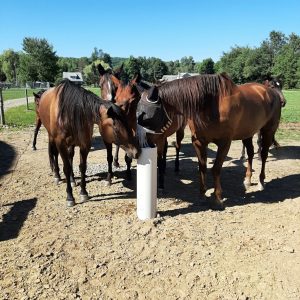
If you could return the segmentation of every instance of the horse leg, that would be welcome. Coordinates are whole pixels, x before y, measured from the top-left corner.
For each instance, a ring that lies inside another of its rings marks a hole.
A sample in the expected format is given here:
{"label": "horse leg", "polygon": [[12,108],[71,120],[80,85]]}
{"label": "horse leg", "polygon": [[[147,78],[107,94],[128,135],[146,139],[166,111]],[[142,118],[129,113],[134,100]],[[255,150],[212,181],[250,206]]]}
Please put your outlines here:
{"label": "horse leg", "polygon": [[131,180],[132,178],[131,168],[132,158],[128,157],[127,153],[126,155],[125,153],[125,160],[127,168],[126,171],[126,178],[127,180]]}
{"label": "horse leg", "polygon": [[116,145],[115,155],[113,159],[113,165],[118,168],[120,167],[118,160],[119,158],[119,152],[120,146]]}
{"label": "horse leg", "polygon": [[112,170],[112,164],[113,160],[112,149],[112,144],[104,142],[107,150],[107,156],[108,170],[107,179],[108,185],[111,185],[113,173]]}
{"label": "horse leg", "polygon": [[60,172],[58,162],[58,155],[59,153],[55,143],[52,139],[49,138],[48,149],[49,158],[51,170],[55,172],[54,173],[55,183],[58,184],[61,182]]}
{"label": "horse leg", "polygon": [[59,144],[58,146],[59,152],[63,161],[63,170],[66,178],[66,182],[67,188],[66,186],[67,199],[66,199],[68,208],[69,207],[71,207],[75,205],[75,201],[73,196],[71,183],[70,179],[71,175],[71,165],[69,159],[68,149],[67,149],[66,145],[62,144]]}
{"label": "horse leg", "polygon": [[201,143],[199,140],[192,138],[192,142],[198,159],[199,175],[200,192],[201,198],[205,198],[205,194],[207,189],[206,184],[207,161],[207,143]]}
{"label": "horse leg", "polygon": [[240,160],[244,160],[245,158],[245,147],[243,143],[242,150]]}
{"label": "horse leg", "polygon": [[81,201],[87,201],[89,198],[88,194],[86,190],[86,181],[87,157],[89,152],[89,148],[80,148],[80,163],[79,167],[81,175],[81,181],[80,185],[81,189],[80,194]]}
{"label": "horse leg", "polygon": [[166,139],[164,138],[157,142],[157,156],[158,174],[158,188],[160,189],[164,189],[164,183],[165,165],[163,155],[165,149],[166,143]]}
{"label": "horse leg", "polygon": [[262,134],[261,145],[262,145],[261,152],[261,172],[259,178],[260,182],[259,185],[259,189],[260,191],[264,190],[265,171],[265,166],[268,155],[269,149],[272,144],[274,135],[272,134],[268,134],[264,133]]}
{"label": "horse leg", "polygon": [[214,192],[215,198],[212,204],[212,208],[218,210],[222,210],[224,209],[224,205],[222,202],[222,191],[220,177],[221,169],[224,161],[228,153],[231,144],[231,140],[222,140],[217,143],[218,148],[216,158],[214,164],[212,168],[212,172],[214,181]]}
{"label": "horse leg", "polygon": [[75,152],[75,146],[69,146],[68,149],[69,159],[71,167],[71,174],[70,179],[72,187],[75,187],[76,186],[75,175],[74,177],[73,166],[73,160]]}
{"label": "horse leg", "polygon": [[261,133],[260,130],[257,134],[258,136],[257,140],[258,152],[257,150],[259,160],[261,160],[261,151],[262,145],[261,147],[262,140]]}
{"label": "horse leg", "polygon": [[162,170],[165,175],[166,166],[167,154],[168,146],[168,142],[166,137],[163,151]]}
{"label": "horse leg", "polygon": [[176,136],[176,145],[175,143],[176,150],[175,167],[175,172],[179,172],[179,154],[181,146],[181,143],[184,137],[184,131],[185,127],[186,126],[182,127],[178,130],[177,129]]}
{"label": "horse leg", "polygon": [[40,118],[37,118],[36,122],[36,126],[35,128],[33,141],[32,148],[34,150],[36,150],[36,141],[38,133],[42,123],[41,122]]}
{"label": "horse leg", "polygon": [[244,186],[246,190],[251,186],[252,169],[252,165],[254,154],[254,149],[252,141],[252,137],[244,140],[243,141],[243,148],[245,148],[247,149],[247,153],[248,159],[246,172],[244,182]]}

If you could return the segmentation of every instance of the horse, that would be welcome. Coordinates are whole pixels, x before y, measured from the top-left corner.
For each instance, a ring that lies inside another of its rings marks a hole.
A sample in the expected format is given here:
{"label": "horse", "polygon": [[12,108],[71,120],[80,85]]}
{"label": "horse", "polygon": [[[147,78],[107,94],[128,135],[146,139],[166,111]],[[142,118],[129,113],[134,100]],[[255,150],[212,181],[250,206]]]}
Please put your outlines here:
{"label": "horse", "polygon": [[75,200],[73,196],[71,182],[72,166],[71,162],[73,153],[70,156],[69,149],[79,146],[80,150],[80,155],[81,189],[80,193],[82,202],[88,200],[88,194],[86,188],[85,174],[87,166],[86,161],[91,146],[94,124],[99,125],[99,129],[103,140],[107,143],[115,143],[120,145],[127,153],[131,158],[138,158],[140,153],[140,149],[137,142],[133,136],[123,112],[117,105],[103,100],[91,92],[83,88],[72,83],[68,80],[63,80],[59,85],[46,91],[41,97],[39,105],[39,116],[48,133],[49,141],[48,151],[51,169],[54,171],[55,178],[60,179],[58,163],[58,155],[59,153],[63,161],[63,169],[66,179],[67,207],[75,206]]}
{"label": "horse", "polygon": [[[263,84],[267,87],[273,89],[279,93],[281,107],[285,107],[286,103],[286,100],[282,92],[282,85],[280,81],[276,78],[273,78],[265,80]],[[258,151],[257,151],[260,158],[261,146],[261,136],[259,131],[257,134],[257,139]],[[280,144],[276,141],[275,136],[273,137],[272,146],[276,149],[280,147]],[[245,146],[243,145],[240,159],[244,159],[245,157]]]}
{"label": "horse", "polygon": [[36,141],[39,130],[42,124],[39,115],[39,102],[42,95],[45,91],[46,90],[41,90],[37,92],[38,93],[33,92],[34,97],[35,109],[36,118],[35,119],[35,125],[34,136],[33,140],[32,147],[33,150],[37,150],[36,147]]}
{"label": "horse", "polygon": [[[118,69],[112,72],[103,68],[101,64],[97,66],[100,76],[99,80],[100,94],[101,98],[108,101],[112,101],[118,105],[124,110],[130,127],[134,130],[136,126],[135,117],[130,114],[133,110],[128,108],[132,102],[137,103],[135,102],[139,100],[140,96],[139,92],[132,87],[142,79],[138,73],[126,86],[120,79],[120,75],[123,70],[123,65]],[[119,147],[117,144],[114,158],[112,155],[112,144],[106,143],[108,168],[108,174],[107,179],[109,186],[111,183],[111,179],[113,175],[112,168],[113,163],[115,167],[119,167],[118,156],[119,151]],[[127,180],[131,180],[132,176],[131,171],[131,167],[132,159],[125,153],[126,171],[126,176]],[[135,116],[135,110],[134,113]]]}
{"label": "horse", "polygon": [[[252,161],[254,154],[252,140],[253,135],[257,132],[261,131],[262,141],[261,157],[262,161],[260,176],[260,189],[264,189],[265,166],[269,148],[279,124],[281,111],[280,96],[275,90],[258,83],[249,83],[237,86],[226,73],[221,74],[201,75],[175,80],[167,83],[150,91],[143,91],[140,102],[150,100],[154,102],[161,101],[172,122],[170,128],[180,125],[186,121],[191,131],[192,141],[198,159],[201,197],[205,197],[206,188],[207,154],[207,145],[214,142],[217,146],[217,152],[212,171],[214,182],[214,192],[210,202],[211,208],[220,210],[224,208],[220,176],[222,165],[228,153],[232,140],[242,140],[247,149],[248,155],[248,164],[245,177],[246,186],[251,183],[252,169]],[[137,108],[138,124],[143,126],[144,120],[147,116],[147,112],[143,107]],[[151,129],[155,125],[148,122],[147,126]],[[156,139],[155,135],[148,137]]]}

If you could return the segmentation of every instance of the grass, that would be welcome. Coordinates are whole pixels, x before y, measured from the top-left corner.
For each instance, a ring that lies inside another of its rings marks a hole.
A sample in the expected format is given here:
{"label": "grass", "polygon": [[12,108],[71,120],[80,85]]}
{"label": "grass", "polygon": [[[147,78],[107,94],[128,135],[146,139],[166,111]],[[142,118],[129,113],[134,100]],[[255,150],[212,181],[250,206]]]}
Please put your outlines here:
{"label": "grass", "polygon": [[287,102],[286,106],[282,109],[282,116],[281,118],[283,123],[295,123],[295,122],[299,123],[300,121],[300,90],[286,90],[285,92],[284,90],[284,95],[287,101]]}
{"label": "grass", "polygon": [[[26,97],[25,92],[25,88],[10,88],[12,89],[8,89],[2,90],[2,93],[4,101],[9,100],[24,98]],[[33,96],[33,92],[37,92],[41,89],[27,89],[28,94],[28,98],[29,97]]]}

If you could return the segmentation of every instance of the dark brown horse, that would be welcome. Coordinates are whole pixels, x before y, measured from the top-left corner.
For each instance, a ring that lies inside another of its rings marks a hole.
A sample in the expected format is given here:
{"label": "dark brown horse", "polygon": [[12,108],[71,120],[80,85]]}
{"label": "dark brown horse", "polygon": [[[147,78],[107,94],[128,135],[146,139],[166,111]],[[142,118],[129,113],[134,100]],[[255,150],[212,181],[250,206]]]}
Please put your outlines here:
{"label": "dark brown horse", "polygon": [[39,102],[42,95],[45,91],[46,90],[40,90],[39,92],[35,93],[33,92],[34,97],[35,109],[36,116],[35,125],[34,135],[32,147],[33,150],[36,150],[36,141],[39,130],[42,124],[40,119],[39,112]]}
{"label": "dark brown horse", "polygon": [[[140,95],[138,91],[134,86],[136,84],[140,81],[140,75],[135,76],[133,80],[128,84],[124,84],[120,79],[120,75],[123,69],[123,65],[118,69],[114,71],[106,70],[99,63],[98,69],[100,76],[99,82],[100,92],[101,98],[108,101],[112,101],[122,108],[125,114],[130,127],[134,130],[136,126],[136,121],[135,114],[136,108],[134,111],[134,116],[131,115],[132,109],[132,103],[136,103],[139,99]],[[108,173],[107,180],[110,185],[111,183],[111,179],[113,175],[112,165],[113,163],[115,167],[119,167],[118,155],[119,153],[119,147],[117,144],[114,158],[112,155],[112,144],[106,143],[108,168]],[[126,177],[129,181],[132,177],[131,168],[132,159],[125,153],[125,160],[127,168],[126,171]]]}
{"label": "dark brown horse", "polygon": [[50,89],[42,95],[39,107],[39,114],[42,123],[48,131],[49,139],[49,157],[51,167],[54,171],[56,178],[60,178],[58,163],[58,155],[59,153],[63,161],[63,168],[67,183],[67,205],[72,207],[75,203],[70,180],[72,170],[69,149],[75,146],[79,146],[80,152],[81,192],[81,200],[88,200],[85,177],[87,156],[90,150],[94,124],[98,124],[102,138],[107,143],[115,143],[120,145],[127,153],[130,157],[137,158],[140,152],[140,150],[134,138],[123,113],[117,105],[108,102],[101,99],[94,94],[80,87],[73,84],[70,81],[66,80],[56,87]]}
{"label": "dark brown horse", "polygon": [[[142,94],[141,101],[151,97],[154,101],[161,100],[172,121],[171,128],[175,129],[187,120],[192,136],[192,142],[197,154],[200,174],[200,194],[205,197],[206,187],[207,153],[207,145],[212,142],[216,144],[218,148],[216,158],[212,170],[214,181],[214,200],[210,205],[216,209],[222,209],[223,207],[220,177],[221,168],[229,150],[232,140],[242,140],[248,151],[248,164],[245,181],[250,183],[252,172],[252,161],[254,153],[252,142],[253,135],[260,130],[262,138],[262,148],[261,152],[262,164],[260,176],[260,188],[264,188],[265,170],[265,165],[269,149],[278,126],[281,112],[280,96],[276,91],[261,84],[252,83],[236,86],[226,74],[218,75],[202,75],[171,81],[157,88],[156,99],[147,91]],[[138,115],[147,114],[147,112],[138,110]],[[157,136],[153,136],[154,141]]]}

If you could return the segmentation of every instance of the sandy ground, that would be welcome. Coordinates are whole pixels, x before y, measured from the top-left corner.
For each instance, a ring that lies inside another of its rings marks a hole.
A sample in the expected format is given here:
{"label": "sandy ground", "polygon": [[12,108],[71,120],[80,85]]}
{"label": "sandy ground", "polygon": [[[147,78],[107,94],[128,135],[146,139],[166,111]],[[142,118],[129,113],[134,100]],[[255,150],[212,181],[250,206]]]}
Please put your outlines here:
{"label": "sandy ground", "polygon": [[[106,157],[101,138],[95,138],[94,147],[88,158],[88,188],[91,198],[89,202],[79,204],[79,187],[75,188],[74,194],[78,203],[74,208],[65,208],[65,184],[55,185],[49,168],[47,150],[47,137],[45,128],[39,133],[36,153],[31,148],[33,129],[18,131],[6,129],[0,131],[0,299],[244,299],[300,299],[300,142],[281,142],[282,146],[278,151],[272,149],[266,167],[266,190],[258,191],[259,160],[255,156],[253,184],[246,195],[243,188],[244,163],[239,160],[242,143],[234,141],[223,167],[222,178],[226,209],[222,212],[210,210],[205,203],[199,201],[199,191],[197,165],[193,149],[186,136],[181,155],[181,170],[179,174],[174,173],[174,147],[169,148],[165,192],[158,194],[158,218],[141,222],[136,215],[136,183],[135,162],[133,182],[126,182],[123,170],[116,170],[112,186],[106,186]],[[209,170],[216,150],[211,147],[209,153]],[[212,179],[208,169],[208,186],[212,188]],[[125,165],[122,152],[120,162]]]}

